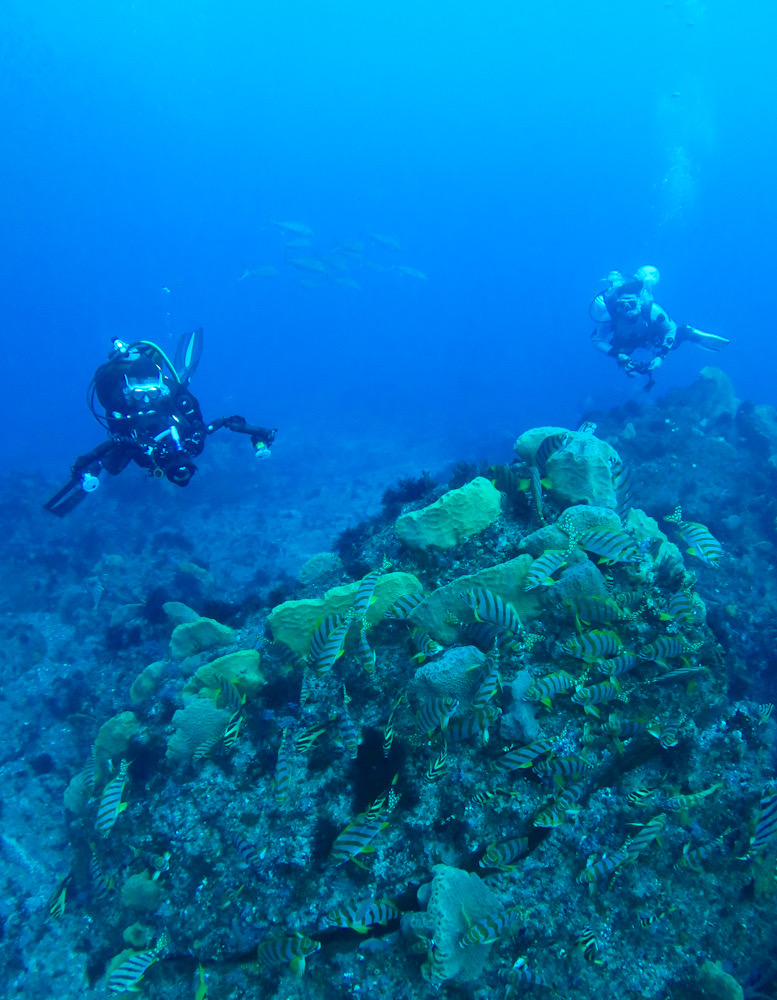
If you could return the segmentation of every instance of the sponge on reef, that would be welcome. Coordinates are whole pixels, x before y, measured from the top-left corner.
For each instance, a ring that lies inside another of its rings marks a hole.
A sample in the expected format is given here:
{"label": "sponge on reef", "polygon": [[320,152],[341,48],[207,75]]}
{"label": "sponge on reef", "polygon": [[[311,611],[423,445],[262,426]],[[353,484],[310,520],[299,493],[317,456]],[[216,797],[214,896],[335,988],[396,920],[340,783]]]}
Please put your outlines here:
{"label": "sponge on reef", "polygon": [[458,638],[458,622],[473,622],[474,618],[471,611],[458,596],[461,591],[478,587],[486,588],[512,605],[523,622],[538,617],[542,609],[542,597],[534,590],[527,592],[524,588],[527,574],[533,560],[531,555],[525,554],[468,576],[461,577],[434,591],[410,616],[412,623],[421,627],[442,644],[450,644]]}
{"label": "sponge on reef", "polygon": [[175,712],[172,721],[176,730],[168,740],[166,755],[169,760],[178,761],[190,761],[198,747],[204,744],[215,743],[224,732],[230,720],[230,714],[227,710],[217,708],[214,701],[207,697],[190,699],[184,708]]}
{"label": "sponge on reef", "polygon": [[418,896],[421,905],[428,899],[425,912],[406,914],[402,919],[403,929],[434,943],[434,950],[428,952],[428,960],[422,967],[423,976],[435,985],[449,979],[455,979],[459,982],[471,982],[480,976],[492,944],[473,945],[463,948],[458,944],[469,929],[469,925],[500,912],[501,906],[498,897],[477,875],[442,864],[436,864],[433,869],[434,875],[431,886],[427,883],[419,889]]}
{"label": "sponge on reef", "polygon": [[[359,586],[359,580],[355,582],[328,590],[323,598],[287,601],[275,607],[266,618],[274,640],[286,644],[298,657],[304,657],[309,651],[311,639],[319,623],[329,615],[345,613],[351,609]],[[423,592],[423,585],[413,574],[397,572],[382,575],[378,580],[374,593],[374,600],[367,612],[367,624],[373,625],[380,621],[390,606],[401,597]]]}
{"label": "sponge on reef", "polygon": [[432,504],[420,510],[407,513],[398,518],[395,525],[396,534],[401,541],[413,548],[423,550],[430,548],[447,549],[492,525],[500,516],[501,493],[484,477],[477,477],[463,487],[449,491]]}
{"label": "sponge on reef", "polygon": [[176,626],[171,636],[170,643],[170,652],[174,659],[181,660],[208,650],[228,645],[234,641],[236,635],[232,629],[210,618],[200,618],[191,622],[184,622]]}
{"label": "sponge on reef", "polygon": [[202,689],[218,692],[220,686],[220,678],[225,678],[233,682],[242,694],[255,695],[264,684],[265,680],[260,668],[261,657],[258,651],[251,649],[234,652],[218,658],[200,667],[189,681],[184,689],[184,697],[199,694]]}
{"label": "sponge on reef", "polygon": [[551,484],[550,488],[555,497],[567,505],[585,503],[614,509],[617,505],[613,482],[612,470],[620,464],[620,457],[612,446],[591,434],[551,427],[533,429],[524,433],[515,443],[514,449],[525,462],[532,464],[541,442],[548,436],[562,433],[566,435],[566,443],[548,458],[545,473]]}

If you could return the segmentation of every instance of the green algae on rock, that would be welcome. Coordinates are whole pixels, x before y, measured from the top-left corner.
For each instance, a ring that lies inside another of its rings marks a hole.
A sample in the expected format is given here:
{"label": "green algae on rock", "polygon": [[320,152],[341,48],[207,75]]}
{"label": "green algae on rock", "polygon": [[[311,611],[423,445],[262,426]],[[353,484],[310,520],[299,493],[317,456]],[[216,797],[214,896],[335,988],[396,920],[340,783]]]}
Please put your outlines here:
{"label": "green algae on rock", "polygon": [[501,514],[501,493],[484,477],[477,477],[464,486],[446,493],[436,501],[423,509],[407,513],[397,519],[395,527],[398,538],[411,548],[422,550],[433,548],[446,550],[491,526]]}

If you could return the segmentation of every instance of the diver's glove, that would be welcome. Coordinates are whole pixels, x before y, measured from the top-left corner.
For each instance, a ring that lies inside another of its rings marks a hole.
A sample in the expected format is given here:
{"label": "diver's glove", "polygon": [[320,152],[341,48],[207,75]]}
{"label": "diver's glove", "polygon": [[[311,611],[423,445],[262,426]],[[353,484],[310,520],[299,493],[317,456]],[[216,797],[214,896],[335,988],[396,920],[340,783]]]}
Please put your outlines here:
{"label": "diver's glove", "polygon": [[647,371],[651,372],[661,367],[663,360],[659,355],[651,360],[647,367]]}
{"label": "diver's glove", "polygon": [[628,369],[629,366],[633,364],[632,360],[628,354],[619,353],[616,359],[619,367]]}

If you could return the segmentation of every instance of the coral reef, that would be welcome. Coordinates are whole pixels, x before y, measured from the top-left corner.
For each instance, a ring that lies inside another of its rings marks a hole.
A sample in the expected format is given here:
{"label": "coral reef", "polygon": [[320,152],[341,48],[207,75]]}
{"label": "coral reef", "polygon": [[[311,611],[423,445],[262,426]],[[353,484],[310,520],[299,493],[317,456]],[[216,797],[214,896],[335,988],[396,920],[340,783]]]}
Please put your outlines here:
{"label": "coral reef", "polygon": [[[252,481],[229,507],[217,493],[200,508],[161,507],[177,531],[148,534],[149,509],[111,508],[99,545],[85,520],[62,527],[42,520],[15,485],[5,499],[13,527],[3,556],[4,735],[2,960],[7,1000],[53,996],[104,997],[108,975],[144,967],[138,988],[150,1000],[183,996],[240,997],[457,997],[487,1000],[533,992],[579,1000],[612,994],[625,999],[763,998],[774,995],[775,789],[777,670],[777,422],[770,410],[737,401],[725,375],[707,369],[697,383],[650,405],[587,415],[597,433],[543,427],[520,436],[517,462],[492,469],[501,513],[480,530],[461,533],[450,547],[408,545],[398,536],[397,520],[449,493],[483,466],[459,463],[454,485],[422,478],[374,514],[385,479],[348,505],[353,470],[329,490],[305,494],[299,467],[257,506]],[[342,563],[325,550],[358,519]]]}

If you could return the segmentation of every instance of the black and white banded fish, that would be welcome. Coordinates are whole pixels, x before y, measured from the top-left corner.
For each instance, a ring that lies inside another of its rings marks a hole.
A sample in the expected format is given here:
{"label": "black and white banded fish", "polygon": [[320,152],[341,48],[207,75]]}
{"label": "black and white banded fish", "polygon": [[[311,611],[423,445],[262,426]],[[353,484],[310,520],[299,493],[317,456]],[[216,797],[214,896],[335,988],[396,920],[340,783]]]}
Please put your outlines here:
{"label": "black and white banded fish", "polygon": [[233,833],[230,838],[232,843],[238,851],[245,864],[253,870],[255,874],[263,877],[264,873],[261,868],[260,863],[266,854],[268,846],[264,846],[259,852],[238,833]]}
{"label": "black and white banded fish", "polygon": [[493,655],[486,658],[482,665],[478,687],[472,700],[472,708],[476,709],[483,708],[496,694],[501,687],[498,657]]}
{"label": "black and white banded fish", "polygon": [[425,780],[430,783],[438,781],[445,775],[449,768],[447,746],[443,746],[442,750],[436,759],[430,763],[425,775]]}
{"label": "black and white banded fish", "polygon": [[[704,871],[700,864],[707,860],[717,851],[722,849],[724,845],[724,838],[730,833],[729,829],[712,841],[706,844],[692,847],[690,841],[684,845],[681,856],[673,867],[677,870],[689,869],[697,873]],[[744,858],[739,860],[745,860],[748,856]]]}
{"label": "black and white banded fish", "polygon": [[598,942],[593,930],[587,925],[578,936],[576,943],[584,959],[588,962],[600,965],[604,963],[597,958],[598,948]]}
{"label": "black and white banded fish", "polygon": [[498,914],[486,917],[470,925],[468,930],[459,941],[459,947],[464,948],[474,945],[483,945],[492,943],[500,939],[523,915],[523,911],[517,907],[513,907]]}
{"label": "black and white banded fish", "polygon": [[523,695],[523,700],[530,701],[539,701],[548,708],[552,707],[552,698],[556,695],[565,692],[575,686],[576,682],[574,677],[566,671],[560,671],[534,679]]}
{"label": "black and white banded fish", "polygon": [[426,659],[436,655],[442,651],[443,646],[435,640],[423,629],[417,627],[412,629],[411,636],[411,640],[418,652],[411,658],[419,663],[423,663]]}
{"label": "black and white banded fish", "polygon": [[625,651],[612,658],[597,662],[596,667],[597,671],[612,677],[618,677],[632,670],[636,665],[640,663],[640,657],[631,652]]}
{"label": "black and white banded fish", "polygon": [[565,607],[575,618],[578,624],[584,622],[591,624],[601,624],[617,620],[623,616],[623,608],[612,598],[589,595],[582,595],[565,601]]}
{"label": "black and white banded fish", "polygon": [[582,706],[586,713],[599,717],[599,712],[596,706],[615,700],[625,700],[620,685],[616,679],[603,681],[587,686],[578,686],[572,696],[572,701]]}
{"label": "black and white banded fish", "polygon": [[674,524],[678,533],[688,547],[686,551],[711,567],[715,567],[719,564],[723,554],[722,544],[714,537],[706,526],[697,522],[683,521],[681,508],[678,506],[672,514],[663,519]]}
{"label": "black and white banded fish", "polygon": [[343,747],[346,751],[350,759],[356,759],[358,755],[358,749],[361,742],[361,738],[350,714],[348,707],[351,699],[347,694],[345,685],[343,685],[343,706],[339,717],[340,729],[340,741]]}
{"label": "black and white banded fish", "polygon": [[478,737],[481,743],[486,744],[489,738],[489,727],[499,718],[502,713],[499,707],[488,704],[484,707],[472,710],[465,716],[451,720],[447,729],[446,738],[453,743],[465,741],[474,737]]}
{"label": "black and white banded fish", "polygon": [[627,848],[623,847],[609,855],[604,855],[599,860],[589,859],[584,869],[577,878],[577,883],[592,885],[600,880],[604,880],[614,873],[628,858]]}
{"label": "black and white banded fish", "polygon": [[377,925],[386,926],[390,920],[398,920],[402,913],[395,904],[387,899],[368,899],[361,901],[340,904],[328,912],[323,919],[324,925],[330,927],[350,928],[360,934],[365,934],[371,926]]}
{"label": "black and white banded fish", "polygon": [[510,604],[486,588],[477,587],[469,590],[459,592],[459,596],[471,609],[479,622],[485,622],[510,633],[517,634],[523,629],[518,614]]}
{"label": "black and white banded fish", "polygon": [[459,705],[459,700],[447,697],[427,699],[416,714],[416,722],[418,730],[423,734],[427,736],[439,728],[444,733],[448,727],[450,718],[455,712]]}
{"label": "black and white banded fish", "polygon": [[565,432],[560,432],[546,437],[541,441],[534,455],[534,463],[543,477],[547,468],[547,463],[552,455],[566,446],[570,439],[570,435]]}
{"label": "black and white banded fish", "polygon": [[478,863],[479,867],[484,869],[491,868],[504,871],[509,871],[516,867],[514,863],[528,852],[529,846],[529,839],[525,837],[511,839],[500,843],[491,844],[487,847],[483,856]]}
{"label": "black and white banded fish", "polygon": [[96,829],[104,838],[109,835],[120,814],[127,808],[127,803],[122,801],[122,796],[128,781],[128,771],[129,763],[122,759],[119,771],[105,786],[97,812]]}
{"label": "black and white banded fish", "polygon": [[425,596],[422,592],[403,596],[396,600],[388,609],[384,615],[384,619],[393,620],[405,620],[425,601]]}
{"label": "black and white banded fish", "polygon": [[777,782],[773,779],[766,783],[760,800],[759,813],[754,832],[750,838],[749,848],[744,860],[754,857],[774,836],[777,831]]}
{"label": "black and white banded fish", "polygon": [[498,773],[510,773],[515,770],[529,768],[538,757],[551,751],[555,744],[553,740],[541,738],[519,748],[511,749],[491,763],[492,770]]}
{"label": "black and white banded fish", "polygon": [[609,565],[621,562],[637,562],[640,558],[640,553],[634,538],[625,531],[603,530],[586,531],[578,540],[578,544],[589,552],[599,556],[599,563]]}
{"label": "black and white banded fish", "polygon": [[624,846],[627,852],[629,861],[635,861],[644,850],[660,837],[666,824],[667,817],[665,813],[661,813],[643,825],[639,831],[629,838]]}
{"label": "black and white banded fish", "polygon": [[351,621],[350,617],[330,616],[323,625],[334,619],[334,624],[326,629],[323,634],[320,634],[321,625],[314,636],[314,641],[311,645],[311,650],[308,658],[310,665],[319,676],[330,671],[338,659],[343,655],[345,640]]}
{"label": "black and white banded fish", "polygon": [[321,947],[321,942],[312,939],[300,933],[271,939],[261,942],[257,949],[257,958],[261,964],[271,966],[288,964],[291,971],[296,975],[300,976],[305,972],[306,959],[317,952]]}
{"label": "black and white banded fish", "polygon": [[555,584],[552,574],[568,563],[567,552],[563,550],[552,549],[546,551],[540,556],[534,559],[527,573],[524,585],[524,590],[529,591],[541,585],[548,586]]}
{"label": "black and white banded fish", "polygon": [[278,805],[284,805],[288,798],[291,779],[292,755],[287,739],[287,731],[285,727],[282,732],[281,741],[278,752],[274,774],[273,787],[275,799]]}
{"label": "black and white banded fish", "polygon": [[374,672],[376,661],[376,653],[370,646],[367,637],[366,628],[362,627],[359,632],[359,638],[357,642],[356,652],[356,656],[360,664],[367,674]]}
{"label": "black and white banded fish", "polygon": [[138,992],[137,987],[145,974],[151,966],[157,962],[161,953],[168,944],[164,935],[153,949],[137,952],[117,966],[109,975],[107,983],[108,994],[116,995],[128,992]]}
{"label": "black and white banded fish", "polygon": [[612,630],[595,630],[580,636],[574,636],[558,646],[559,651],[589,663],[610,658],[622,651],[623,647],[622,641],[616,632]]}
{"label": "black and white banded fish", "polygon": [[375,597],[374,593],[376,585],[382,573],[382,569],[376,569],[365,575],[360,582],[354,601],[353,610],[356,618],[363,621],[371,604],[375,602]]}
{"label": "black and white banded fish", "polygon": [[405,694],[400,694],[395,701],[390,711],[386,726],[384,727],[382,748],[383,756],[388,757],[391,751],[396,730],[394,719],[397,710],[406,700]]}

